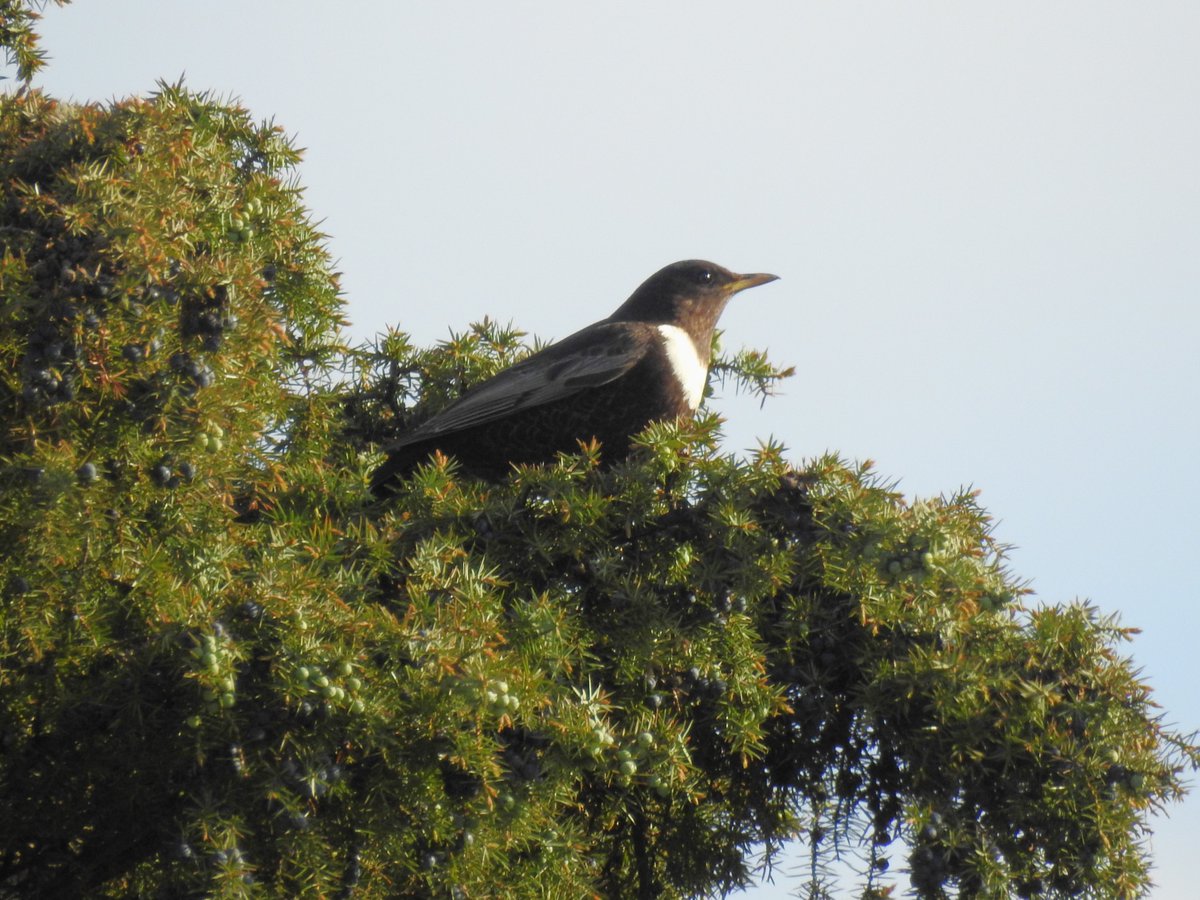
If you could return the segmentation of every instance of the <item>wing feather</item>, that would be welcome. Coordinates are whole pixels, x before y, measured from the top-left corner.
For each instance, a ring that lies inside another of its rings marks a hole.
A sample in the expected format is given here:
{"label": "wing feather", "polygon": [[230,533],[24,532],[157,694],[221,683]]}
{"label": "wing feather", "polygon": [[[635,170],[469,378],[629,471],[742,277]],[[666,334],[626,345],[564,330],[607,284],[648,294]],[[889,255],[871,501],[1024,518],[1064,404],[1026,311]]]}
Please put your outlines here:
{"label": "wing feather", "polygon": [[644,347],[627,323],[604,323],[587,328],[545,348],[468,391],[462,398],[392,444],[393,449],[488,423],[517,412],[559,401],[583,390],[611,382],[631,369],[644,354]]}

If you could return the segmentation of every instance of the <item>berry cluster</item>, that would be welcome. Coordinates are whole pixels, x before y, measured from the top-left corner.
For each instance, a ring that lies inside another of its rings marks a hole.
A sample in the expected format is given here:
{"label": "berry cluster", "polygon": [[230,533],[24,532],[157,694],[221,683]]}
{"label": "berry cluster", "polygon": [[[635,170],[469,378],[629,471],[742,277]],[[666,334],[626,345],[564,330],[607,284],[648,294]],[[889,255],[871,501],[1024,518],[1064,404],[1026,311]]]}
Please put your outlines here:
{"label": "berry cluster", "polygon": [[227,332],[235,328],[238,323],[237,317],[230,309],[230,288],[224,284],[217,284],[206,291],[193,294],[184,299],[181,305],[180,322],[180,333],[185,338],[197,338],[203,350],[213,352],[220,350]]}

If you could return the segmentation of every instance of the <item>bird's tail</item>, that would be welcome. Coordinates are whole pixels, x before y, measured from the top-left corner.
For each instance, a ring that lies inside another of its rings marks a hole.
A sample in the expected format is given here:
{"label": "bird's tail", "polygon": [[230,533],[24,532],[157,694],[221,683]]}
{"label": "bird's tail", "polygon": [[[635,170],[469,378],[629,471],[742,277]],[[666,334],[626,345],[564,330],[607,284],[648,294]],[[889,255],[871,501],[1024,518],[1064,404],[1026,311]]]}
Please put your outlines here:
{"label": "bird's tail", "polygon": [[428,456],[428,449],[421,450],[412,446],[404,446],[389,451],[386,460],[371,474],[370,491],[376,499],[385,499],[395,494],[404,478],[408,477],[420,462]]}

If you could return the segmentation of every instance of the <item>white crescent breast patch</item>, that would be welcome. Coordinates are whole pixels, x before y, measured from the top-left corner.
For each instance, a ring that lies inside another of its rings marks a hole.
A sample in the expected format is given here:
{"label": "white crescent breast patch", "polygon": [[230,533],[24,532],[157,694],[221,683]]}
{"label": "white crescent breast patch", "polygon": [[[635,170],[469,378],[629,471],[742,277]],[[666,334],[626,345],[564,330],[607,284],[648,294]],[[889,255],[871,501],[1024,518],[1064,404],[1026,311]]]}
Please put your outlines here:
{"label": "white crescent breast patch", "polygon": [[708,368],[702,361],[688,332],[674,325],[663,324],[656,326],[664,339],[667,356],[672,368],[681,385],[685,399],[693,412],[699,407],[707,380]]}

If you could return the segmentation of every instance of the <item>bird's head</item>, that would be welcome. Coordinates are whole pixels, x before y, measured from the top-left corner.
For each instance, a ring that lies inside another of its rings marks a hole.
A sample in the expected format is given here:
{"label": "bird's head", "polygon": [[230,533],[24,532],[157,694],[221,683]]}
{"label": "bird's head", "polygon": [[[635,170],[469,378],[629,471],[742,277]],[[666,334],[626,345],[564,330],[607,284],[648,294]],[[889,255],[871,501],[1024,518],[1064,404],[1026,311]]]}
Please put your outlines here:
{"label": "bird's head", "polygon": [[777,276],[769,274],[737,274],[714,263],[702,260],[685,260],[668,265],[648,278],[610,318],[614,321],[635,321],[659,324],[675,324],[686,328],[698,339],[709,334],[731,297],[740,291],[776,280]]}

